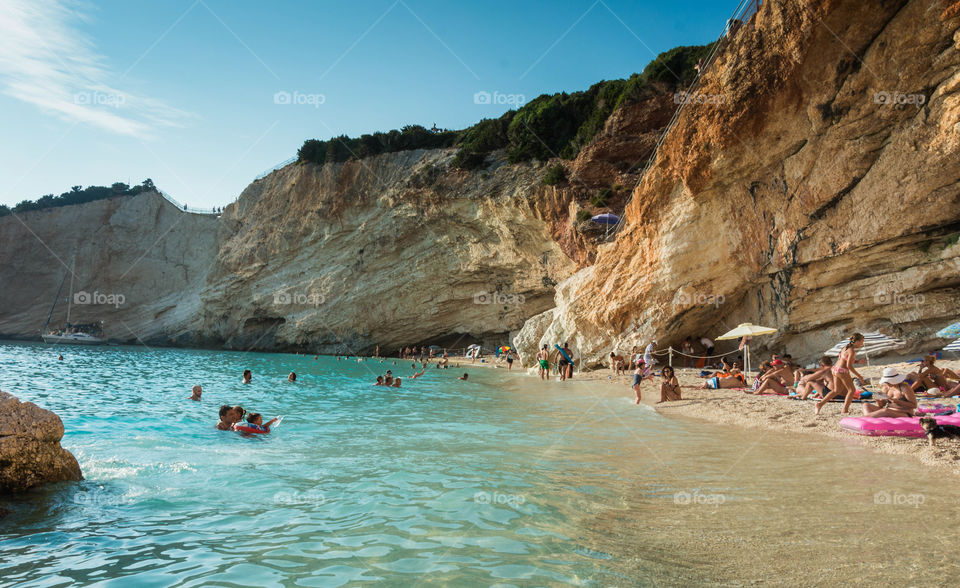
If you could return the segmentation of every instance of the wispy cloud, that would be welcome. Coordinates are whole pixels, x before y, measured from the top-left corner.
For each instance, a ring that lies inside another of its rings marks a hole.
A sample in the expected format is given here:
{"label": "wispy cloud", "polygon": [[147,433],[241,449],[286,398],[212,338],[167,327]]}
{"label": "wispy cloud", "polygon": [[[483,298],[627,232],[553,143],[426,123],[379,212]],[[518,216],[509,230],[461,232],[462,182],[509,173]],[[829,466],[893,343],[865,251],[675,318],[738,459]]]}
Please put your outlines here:
{"label": "wispy cloud", "polygon": [[179,126],[190,115],[159,100],[123,91],[117,87],[124,80],[109,68],[88,35],[80,29],[89,18],[73,0],[0,0],[0,90],[4,94],[34,105],[67,120],[91,125],[119,134],[143,137],[156,127]]}

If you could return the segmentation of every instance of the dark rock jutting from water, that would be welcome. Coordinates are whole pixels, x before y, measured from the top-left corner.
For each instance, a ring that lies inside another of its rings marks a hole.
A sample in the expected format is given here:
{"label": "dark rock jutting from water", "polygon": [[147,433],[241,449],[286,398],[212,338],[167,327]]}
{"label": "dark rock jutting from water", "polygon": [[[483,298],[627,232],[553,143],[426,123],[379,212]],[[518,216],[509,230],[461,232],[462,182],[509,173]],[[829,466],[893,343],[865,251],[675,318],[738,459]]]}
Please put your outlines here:
{"label": "dark rock jutting from water", "polygon": [[83,479],[80,467],[75,457],[60,445],[64,432],[64,426],[58,415],[28,402],[22,402],[10,394],[0,391],[0,492],[5,493],[21,492],[42,484],[64,481],[78,481]]}

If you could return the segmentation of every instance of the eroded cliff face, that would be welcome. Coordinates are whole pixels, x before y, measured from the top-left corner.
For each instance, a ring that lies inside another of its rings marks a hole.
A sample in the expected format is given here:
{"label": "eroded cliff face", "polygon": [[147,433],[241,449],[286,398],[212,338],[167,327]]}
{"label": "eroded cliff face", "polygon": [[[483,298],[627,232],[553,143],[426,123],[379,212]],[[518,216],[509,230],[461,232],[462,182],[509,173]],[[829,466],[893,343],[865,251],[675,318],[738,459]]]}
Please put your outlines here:
{"label": "eroded cliff face", "polygon": [[544,164],[511,165],[499,160],[483,172],[467,173],[451,168],[452,150],[400,152],[338,165],[291,165],[253,183],[220,218],[183,213],[154,192],[0,218],[0,280],[0,334],[38,338],[59,287],[64,283],[50,327],[63,326],[72,268],[74,297],[70,321],[76,323],[103,321],[107,338],[137,344],[203,345],[245,349],[299,349],[324,352],[356,352],[430,342],[462,347],[473,341],[501,344],[530,317],[553,305],[554,287],[588,258],[596,244],[587,239],[564,238],[562,229],[577,210],[575,189],[542,185]]}
{"label": "eroded cliff face", "polygon": [[677,345],[686,335],[718,335],[742,321],[775,326],[780,334],[754,342],[788,349],[796,356],[816,355],[853,330],[882,330],[920,345],[960,313],[960,40],[958,11],[937,0],[908,0],[864,3],[859,0],[768,1],[728,42],[696,91],[708,99],[687,106],[634,194],[626,213],[626,225],[614,243],[600,248],[594,267],[580,271],[558,290],[557,308],[531,322],[516,340],[526,360],[539,344],[569,339],[586,362],[596,364],[611,350],[657,338],[662,346]]}
{"label": "eroded cliff face", "polygon": [[113,339],[138,343],[167,342],[198,313],[204,278],[216,258],[218,221],[214,217],[183,213],[154,191],[131,197],[121,197],[77,205],[31,212],[0,218],[0,335],[39,338],[61,283],[63,287],[49,327],[62,327],[66,316],[72,270],[75,304],[71,305],[71,323],[104,322],[105,335]]}
{"label": "eroded cliff face", "polygon": [[394,352],[397,346],[439,341],[456,348],[477,340],[502,342],[529,317],[553,305],[554,284],[570,276],[577,266],[552,238],[542,207],[552,189],[541,185],[544,166],[495,164],[482,174],[451,170],[452,149],[393,153],[339,165],[291,165],[251,185],[221,220],[220,251],[202,296],[204,307],[194,330],[234,348],[301,348],[333,353],[368,351],[377,345]]}

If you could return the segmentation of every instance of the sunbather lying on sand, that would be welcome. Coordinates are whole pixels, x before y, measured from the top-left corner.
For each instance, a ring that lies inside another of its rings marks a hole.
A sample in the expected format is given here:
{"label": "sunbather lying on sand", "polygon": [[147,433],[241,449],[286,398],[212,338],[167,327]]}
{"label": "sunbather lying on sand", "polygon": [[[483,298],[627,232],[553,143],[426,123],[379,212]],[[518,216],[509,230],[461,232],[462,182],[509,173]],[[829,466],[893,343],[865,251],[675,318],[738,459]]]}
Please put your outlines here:
{"label": "sunbather lying on sand", "polygon": [[864,416],[871,417],[912,417],[917,407],[917,401],[911,386],[906,383],[906,377],[898,372],[895,368],[884,368],[882,379],[880,379],[881,389],[880,395],[885,396],[885,399],[881,399],[876,403],[864,403],[862,407]]}
{"label": "sunbather lying on sand", "polygon": [[763,376],[759,377],[760,384],[753,393],[757,395],[773,393],[780,394],[787,394],[787,389],[794,384],[794,375],[792,366],[778,359],[771,362],[771,367]]}
{"label": "sunbather lying on sand", "polygon": [[737,368],[731,368],[730,371],[722,372],[717,372],[716,376],[707,379],[699,388],[704,389],[722,389],[743,388],[747,386],[745,377]]}
{"label": "sunbather lying on sand", "polygon": [[949,398],[955,396],[960,395],[960,382],[954,386],[945,390],[942,390],[938,393],[933,395],[927,394],[926,397],[945,398]]}
{"label": "sunbather lying on sand", "polygon": [[800,400],[804,400],[813,393],[822,397],[824,393],[829,391],[833,383],[833,379],[831,370],[832,364],[832,360],[828,357],[824,356],[819,361],[819,368],[810,373],[800,378],[796,386],[797,396]]}

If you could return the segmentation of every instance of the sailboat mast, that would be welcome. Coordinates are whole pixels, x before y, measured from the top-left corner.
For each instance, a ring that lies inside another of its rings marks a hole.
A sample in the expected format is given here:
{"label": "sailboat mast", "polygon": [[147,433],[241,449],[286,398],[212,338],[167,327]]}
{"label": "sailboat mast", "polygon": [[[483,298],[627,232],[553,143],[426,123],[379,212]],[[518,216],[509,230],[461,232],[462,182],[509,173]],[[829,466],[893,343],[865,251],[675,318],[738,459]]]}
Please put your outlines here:
{"label": "sailboat mast", "polygon": [[68,299],[68,305],[66,321],[67,325],[65,325],[69,328],[71,309],[73,297],[73,291],[75,271],[75,255],[70,272],[71,276],[70,285],[70,291]]}
{"label": "sailboat mast", "polygon": [[62,291],[62,288],[66,280],[67,276],[65,273],[62,280],[57,292],[51,308],[48,314],[48,317],[41,333],[47,333],[47,330],[60,295]]}

